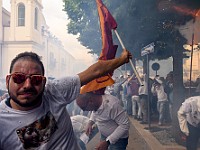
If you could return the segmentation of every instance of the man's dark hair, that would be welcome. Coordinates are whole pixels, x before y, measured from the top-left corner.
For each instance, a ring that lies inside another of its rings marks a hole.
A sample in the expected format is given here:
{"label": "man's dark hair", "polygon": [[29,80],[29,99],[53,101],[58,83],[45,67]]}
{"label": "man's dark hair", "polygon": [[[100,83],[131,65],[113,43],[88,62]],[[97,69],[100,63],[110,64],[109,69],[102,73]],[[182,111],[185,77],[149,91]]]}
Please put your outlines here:
{"label": "man's dark hair", "polygon": [[31,52],[25,52],[18,54],[12,61],[10,67],[10,72],[11,74],[14,65],[17,61],[21,59],[28,60],[32,60],[40,65],[42,70],[42,74],[44,75],[45,69],[44,71],[44,66],[41,60],[41,57],[36,54],[37,53]]}

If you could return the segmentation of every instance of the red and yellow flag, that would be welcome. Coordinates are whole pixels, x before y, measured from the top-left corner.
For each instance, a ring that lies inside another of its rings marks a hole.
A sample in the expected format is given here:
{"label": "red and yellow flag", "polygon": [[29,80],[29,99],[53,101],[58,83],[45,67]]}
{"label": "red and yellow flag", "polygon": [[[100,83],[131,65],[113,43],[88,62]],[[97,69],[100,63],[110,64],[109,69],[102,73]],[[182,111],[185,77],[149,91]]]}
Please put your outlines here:
{"label": "red and yellow flag", "polygon": [[[107,60],[115,58],[116,51],[118,46],[113,44],[112,33],[112,29],[116,29],[117,28],[117,24],[115,20],[109,11],[103,3],[102,0],[96,0],[98,12],[99,16],[100,24],[102,39],[102,50],[100,55],[99,60]],[[114,81],[111,77],[113,73],[114,72],[110,72],[109,74],[94,80],[90,82],[81,88],[81,94],[88,92],[95,91],[96,93],[100,93],[103,94],[106,86],[112,85],[114,82]]]}

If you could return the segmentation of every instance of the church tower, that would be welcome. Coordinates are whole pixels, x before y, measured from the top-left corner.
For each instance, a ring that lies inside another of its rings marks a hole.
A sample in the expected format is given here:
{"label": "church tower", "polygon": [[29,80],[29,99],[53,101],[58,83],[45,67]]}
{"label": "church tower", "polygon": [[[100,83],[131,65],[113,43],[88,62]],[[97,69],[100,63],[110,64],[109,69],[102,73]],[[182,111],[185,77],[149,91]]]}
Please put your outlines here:
{"label": "church tower", "polygon": [[41,43],[41,23],[43,18],[42,11],[43,7],[42,4],[42,0],[11,0],[11,7],[10,34],[10,41],[21,41],[26,42],[30,41],[38,43]]}

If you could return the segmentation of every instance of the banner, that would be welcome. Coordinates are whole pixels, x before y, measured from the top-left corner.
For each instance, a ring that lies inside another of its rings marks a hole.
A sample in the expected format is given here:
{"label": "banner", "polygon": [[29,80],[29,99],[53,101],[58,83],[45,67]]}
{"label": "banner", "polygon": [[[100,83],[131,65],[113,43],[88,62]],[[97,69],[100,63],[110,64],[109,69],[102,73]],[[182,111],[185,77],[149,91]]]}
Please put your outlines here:
{"label": "banner", "polygon": [[[101,0],[96,0],[98,13],[99,17],[100,25],[102,40],[102,50],[100,55],[99,60],[107,60],[115,58],[116,51],[118,46],[113,44],[112,33],[112,29],[116,29],[117,28],[117,24],[115,20]],[[112,76],[113,72],[110,72],[109,74],[94,80],[90,82],[81,88],[81,94],[88,92],[94,91],[96,93],[103,94],[107,85],[108,86],[113,85],[114,81],[111,76]]]}

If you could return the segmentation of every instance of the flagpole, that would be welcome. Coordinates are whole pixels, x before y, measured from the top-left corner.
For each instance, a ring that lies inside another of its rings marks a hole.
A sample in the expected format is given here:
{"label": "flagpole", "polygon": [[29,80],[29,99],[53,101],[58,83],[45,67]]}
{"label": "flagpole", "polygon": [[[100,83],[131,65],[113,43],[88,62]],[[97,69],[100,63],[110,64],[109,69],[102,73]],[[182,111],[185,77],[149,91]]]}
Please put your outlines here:
{"label": "flagpole", "polygon": [[[136,76],[141,86],[142,84],[143,86],[143,84],[136,69],[133,64],[133,63],[131,59],[129,59],[129,61]],[[116,29],[114,31],[123,49],[125,49],[125,47]]]}

